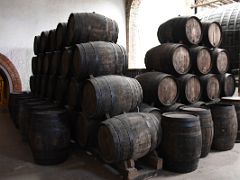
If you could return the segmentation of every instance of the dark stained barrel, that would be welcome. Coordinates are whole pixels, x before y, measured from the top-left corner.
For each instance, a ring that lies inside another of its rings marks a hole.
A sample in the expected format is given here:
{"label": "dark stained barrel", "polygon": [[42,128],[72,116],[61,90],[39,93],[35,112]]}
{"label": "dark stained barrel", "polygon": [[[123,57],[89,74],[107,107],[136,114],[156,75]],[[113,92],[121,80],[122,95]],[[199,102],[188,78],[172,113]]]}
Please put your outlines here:
{"label": "dark stained barrel", "polygon": [[163,108],[163,112],[171,112],[180,111],[178,110],[182,107],[185,107],[185,104],[180,103],[176,103],[170,106],[166,107]]}
{"label": "dark stained barrel", "polygon": [[33,46],[33,50],[35,55],[38,55],[40,52],[39,47],[40,49],[40,36],[35,36],[34,39]]}
{"label": "dark stained barrel", "polygon": [[65,47],[63,51],[61,59],[60,72],[61,76],[72,76],[74,75],[73,70],[73,48],[71,47]]}
{"label": "dark stained barrel", "polygon": [[233,97],[223,97],[221,98],[221,102],[224,103],[234,105],[236,112],[238,124],[237,137],[235,142],[238,143],[240,143],[240,98],[235,96]]}
{"label": "dark stained barrel", "polygon": [[67,30],[67,23],[60,23],[57,25],[56,32],[56,50],[60,50],[64,47],[65,47],[67,43],[66,44],[67,38],[67,34],[66,36]]}
{"label": "dark stained barrel", "polygon": [[206,47],[202,46],[199,46],[195,47],[191,47],[190,50],[190,55],[192,63],[192,72],[194,72],[194,74],[203,75],[207,74],[211,71],[212,67],[212,62],[210,50]]}
{"label": "dark stained barrel", "polygon": [[43,63],[42,67],[43,71],[42,71],[44,75],[48,75],[51,67],[52,53],[50,52],[46,52],[48,53],[45,53],[43,61]]}
{"label": "dark stained barrel", "polygon": [[215,104],[211,106],[210,105],[214,126],[214,135],[213,139],[212,148],[213,149],[221,151],[229,150],[233,148],[235,141],[237,136],[238,126],[236,111],[233,105],[227,104]]}
{"label": "dark stained barrel", "polygon": [[179,44],[165,43],[148,50],[145,56],[145,65],[148,71],[154,70],[175,75],[180,75],[188,73],[191,67],[191,61],[189,52],[188,48],[184,45],[183,44]]}
{"label": "dark stained barrel", "polygon": [[92,119],[88,119],[83,113],[79,113],[79,115],[76,121],[75,127],[76,139],[77,143],[83,147],[92,147],[92,146],[96,147],[97,143],[97,134],[99,126],[101,121],[99,120]]}
{"label": "dark stained barrel", "polygon": [[105,41],[117,43],[118,35],[119,30],[116,21],[113,20],[102,15],[94,13],[71,13],[68,20],[67,29],[67,45],[70,46],[75,44],[93,41]]}
{"label": "dark stained barrel", "polygon": [[108,42],[104,42],[100,41],[98,42],[93,42],[78,44],[75,47],[73,59],[74,71],[76,76],[82,79],[85,79],[89,77],[89,75],[97,76],[101,75],[116,74],[121,74],[127,69],[128,65],[127,53],[126,52],[123,46],[116,44]]}
{"label": "dark stained barrel", "polygon": [[46,97],[50,100],[54,100],[54,96],[55,90],[57,84],[57,80],[56,76],[49,76],[48,80]]}
{"label": "dark stained barrel", "polygon": [[49,31],[43,31],[40,36],[39,49],[39,53],[43,53],[47,51],[48,51],[49,47],[49,37],[48,39],[49,35]]}
{"label": "dark stained barrel", "polygon": [[234,75],[227,73],[226,74],[218,75],[217,76],[218,79],[220,83],[221,89],[221,96],[232,96],[234,94],[236,85]]}
{"label": "dark stained barrel", "polygon": [[40,86],[41,84],[40,89],[40,97],[46,97],[47,89],[48,80],[48,76],[42,75],[41,78],[41,82]]}
{"label": "dark stained barrel", "polygon": [[67,103],[70,107],[74,109],[74,110],[81,111],[82,92],[83,86],[83,82],[78,81],[76,78],[71,78],[68,89],[68,94]]}
{"label": "dark stained barrel", "polygon": [[49,37],[48,44],[49,42],[48,51],[52,52],[50,51],[55,51],[56,49],[56,29],[53,29],[49,31],[49,34],[48,39]]}
{"label": "dark stained barrel", "polygon": [[32,113],[31,125],[30,130],[30,145],[35,163],[44,165],[48,165],[57,164],[62,162],[66,160],[68,156],[69,150],[70,134],[68,120],[66,110],[50,110],[48,111],[42,111],[38,112],[36,111]]}
{"label": "dark stained barrel", "polygon": [[163,168],[170,171],[182,173],[185,173],[193,171],[197,169],[199,160],[201,153],[202,141],[201,128],[200,124],[199,117],[191,114],[178,112],[171,112],[167,113],[162,113],[162,126],[163,132],[162,141],[160,147],[161,152],[162,150],[163,164]]}
{"label": "dark stained barrel", "polygon": [[38,54],[37,59],[37,74],[40,75],[43,73],[43,66],[44,58],[44,54]]}
{"label": "dark stained barrel", "polygon": [[178,87],[177,82],[174,78],[173,76],[164,73],[158,72],[147,72],[136,77],[137,81],[138,80],[142,87],[143,91],[143,101],[149,104],[154,103],[158,106],[169,106],[175,103],[178,97]]}
{"label": "dark stained barrel", "polygon": [[210,152],[212,143],[214,130],[213,126],[213,122],[211,112],[209,109],[198,108],[190,107],[181,107],[180,109],[185,112],[192,113],[199,116],[201,128],[202,140],[201,156],[202,158],[207,156],[209,153]]}
{"label": "dark stained barrel", "polygon": [[203,36],[201,44],[202,44],[208,47],[219,47],[221,45],[222,39],[222,29],[219,23],[217,22],[202,22]]}
{"label": "dark stained barrel", "polygon": [[67,92],[69,84],[69,79],[64,77],[59,76],[57,79],[57,83],[55,89],[54,98],[57,104],[61,105],[65,105],[67,102]]}
{"label": "dark stained barrel", "polygon": [[60,70],[61,60],[62,52],[60,51],[56,51],[52,52],[51,64],[50,71],[50,75],[59,75]]}
{"label": "dark stained barrel", "polygon": [[141,86],[137,80],[135,79],[122,76],[112,75],[108,75],[90,79],[86,81],[83,88],[82,99],[81,107],[83,112],[89,117],[100,117],[108,113],[110,116],[118,115],[124,112],[132,111],[141,104],[143,98],[143,94]]}
{"label": "dark stained barrel", "polygon": [[220,97],[220,85],[219,81],[216,76],[217,75],[211,74],[207,74],[209,75],[204,75],[200,77],[201,84],[202,90],[202,99],[207,101],[212,100],[213,100]]}
{"label": "dark stained barrel", "polygon": [[125,160],[132,159],[136,160],[144,156],[155,149],[159,144],[161,140],[161,136],[162,132],[160,122],[153,114],[149,113],[126,113],[128,114],[123,114],[112,118],[102,122],[98,132],[98,143],[101,156],[106,162],[111,163],[119,162]]}
{"label": "dark stained barrel", "polygon": [[33,95],[36,95],[36,76],[32,75],[31,77],[30,75],[29,85],[30,83],[30,89]]}
{"label": "dark stained barrel", "polygon": [[211,51],[211,55],[213,64],[212,72],[215,73],[219,74],[223,74],[227,72],[229,68],[229,56],[227,51],[223,49],[216,48]]}
{"label": "dark stained barrel", "polygon": [[32,67],[32,71],[33,75],[37,75],[38,73],[38,69],[37,65],[38,67],[38,62],[36,61],[38,61],[37,57],[32,57],[32,64],[31,62]]}
{"label": "dark stained barrel", "polygon": [[201,93],[202,89],[201,88],[201,84],[199,79],[196,75],[190,74],[185,74],[187,75],[183,75],[178,78],[179,87],[180,93],[180,100],[181,102],[189,104],[190,103],[194,103],[198,101],[201,97]]}
{"label": "dark stained barrel", "polygon": [[200,43],[202,38],[202,28],[200,20],[197,17],[193,16],[186,17],[184,16],[178,16],[180,17],[173,18],[160,25],[157,33],[160,43],[172,42],[175,43],[183,42],[185,44],[192,45],[196,45]]}

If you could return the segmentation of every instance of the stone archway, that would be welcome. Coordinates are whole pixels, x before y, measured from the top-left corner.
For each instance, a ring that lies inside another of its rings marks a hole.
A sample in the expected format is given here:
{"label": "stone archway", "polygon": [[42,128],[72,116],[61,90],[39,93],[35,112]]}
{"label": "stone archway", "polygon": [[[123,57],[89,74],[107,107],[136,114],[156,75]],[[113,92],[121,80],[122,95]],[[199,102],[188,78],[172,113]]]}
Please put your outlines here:
{"label": "stone archway", "polygon": [[0,70],[5,76],[8,82],[10,92],[18,92],[22,91],[22,87],[21,80],[19,74],[16,69],[14,65],[12,63],[7,57],[0,53]]}

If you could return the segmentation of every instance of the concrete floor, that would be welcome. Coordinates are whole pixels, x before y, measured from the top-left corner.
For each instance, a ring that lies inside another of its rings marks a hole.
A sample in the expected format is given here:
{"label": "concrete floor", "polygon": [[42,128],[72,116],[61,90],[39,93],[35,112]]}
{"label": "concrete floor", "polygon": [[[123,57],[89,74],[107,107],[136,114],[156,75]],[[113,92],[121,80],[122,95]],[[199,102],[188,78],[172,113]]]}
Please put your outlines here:
{"label": "concrete floor", "polygon": [[[62,164],[54,166],[40,166],[33,163],[31,152],[27,144],[23,143],[18,130],[13,125],[8,113],[0,111],[0,180],[55,180],[53,179],[62,180],[83,180],[87,179],[90,180],[94,179],[98,180],[105,179],[113,179],[115,180],[120,179],[120,176],[106,166],[102,164],[95,158],[83,152],[76,148],[74,148],[68,160]],[[184,174],[178,174],[165,171],[161,171],[160,176],[152,179],[183,180],[240,180],[240,144],[235,144],[235,148],[230,151],[220,152],[211,152],[208,157],[200,160],[198,169],[192,173]]]}

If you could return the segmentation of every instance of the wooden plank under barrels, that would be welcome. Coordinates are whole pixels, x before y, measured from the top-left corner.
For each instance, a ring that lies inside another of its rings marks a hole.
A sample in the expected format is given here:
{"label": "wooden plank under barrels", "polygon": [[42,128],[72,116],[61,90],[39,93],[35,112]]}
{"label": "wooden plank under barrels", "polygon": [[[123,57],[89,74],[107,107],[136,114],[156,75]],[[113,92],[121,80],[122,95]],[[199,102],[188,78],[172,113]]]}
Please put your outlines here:
{"label": "wooden plank under barrels", "polygon": [[81,105],[83,112],[89,117],[101,117],[108,113],[111,116],[118,115],[124,112],[132,111],[138,106],[142,103],[143,95],[141,86],[137,80],[132,78],[122,76],[112,75],[102,76],[96,78],[88,79],[84,85],[82,96],[83,97]]}
{"label": "wooden plank under barrels", "polygon": [[79,78],[84,79],[89,78],[90,75],[96,76],[112,74],[116,74],[120,75],[124,73],[127,69],[128,65],[128,61],[127,54],[124,47],[120,45],[108,42],[99,41],[97,42],[92,42],[79,44],[75,45],[73,60],[73,61],[75,76]]}
{"label": "wooden plank under barrels", "polygon": [[137,81],[138,80],[142,87],[143,91],[143,101],[149,104],[153,103],[157,106],[169,106],[175,103],[178,97],[179,92],[178,91],[177,81],[175,80],[173,76],[164,73],[158,72],[147,72],[136,77]]}
{"label": "wooden plank under barrels", "polygon": [[185,44],[192,45],[196,45],[200,43],[202,38],[202,26],[200,21],[197,17],[193,16],[187,16],[189,17],[183,16],[178,16],[180,17],[173,18],[160,25],[157,33],[160,43],[165,43],[170,42],[177,43],[182,42]]}
{"label": "wooden plank under barrels", "polygon": [[212,62],[210,50],[206,47],[202,46],[199,46],[195,47],[191,47],[190,50],[190,55],[192,63],[192,67],[191,71],[195,74],[202,75],[208,74],[211,71],[212,67]]}
{"label": "wooden plank under barrels", "polygon": [[201,128],[200,124],[199,117],[191,114],[180,112],[169,112],[162,114],[162,123],[163,136],[162,141],[159,148],[161,154],[163,158],[163,168],[170,171],[182,173],[185,173],[193,171],[197,169],[199,160],[201,153],[202,141]]}
{"label": "wooden plank under barrels", "polygon": [[234,106],[229,104],[215,104],[211,106],[210,107],[214,124],[214,135],[212,145],[212,149],[223,151],[229,150],[233,148],[237,136],[238,126],[236,111]]}
{"label": "wooden plank under barrels", "polygon": [[67,29],[67,45],[70,46],[75,44],[88,42],[93,41],[106,41],[116,43],[118,38],[118,34],[119,30],[116,21],[113,20],[102,15],[95,13],[71,13],[68,20]]}
{"label": "wooden plank under barrels", "polygon": [[154,70],[175,75],[180,75],[188,73],[191,67],[191,61],[190,57],[189,50],[186,46],[182,44],[165,43],[148,50],[145,56],[145,65],[147,70],[150,71]]}
{"label": "wooden plank under barrels", "polygon": [[116,163],[122,161],[131,159],[136,160],[146,155],[150,152],[154,150],[159,144],[161,140],[161,126],[159,120],[153,114],[149,113],[126,113],[112,118],[102,122],[99,129],[98,134],[98,140],[99,148],[102,159],[108,163]]}

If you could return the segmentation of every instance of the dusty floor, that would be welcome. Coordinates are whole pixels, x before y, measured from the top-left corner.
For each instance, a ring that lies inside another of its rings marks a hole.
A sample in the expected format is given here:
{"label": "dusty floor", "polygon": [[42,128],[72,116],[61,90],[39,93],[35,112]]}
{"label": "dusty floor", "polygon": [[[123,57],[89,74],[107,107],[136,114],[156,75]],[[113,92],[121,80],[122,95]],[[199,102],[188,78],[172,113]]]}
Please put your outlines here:
{"label": "dusty floor", "polygon": [[[120,179],[120,176],[106,166],[100,163],[97,159],[82,152],[77,148],[72,148],[74,149],[69,158],[65,163],[55,166],[39,166],[34,164],[30,150],[27,144],[22,142],[19,132],[15,128],[12,123],[7,112],[0,112],[0,180],[55,180],[53,179],[61,180],[77,180],[107,179],[113,179],[115,180]],[[161,171],[160,176],[152,179],[183,180],[240,180],[240,144],[235,144],[235,148],[230,151],[220,152],[211,152],[208,157],[201,159],[197,170],[191,173],[185,174],[177,174],[166,171]]]}

